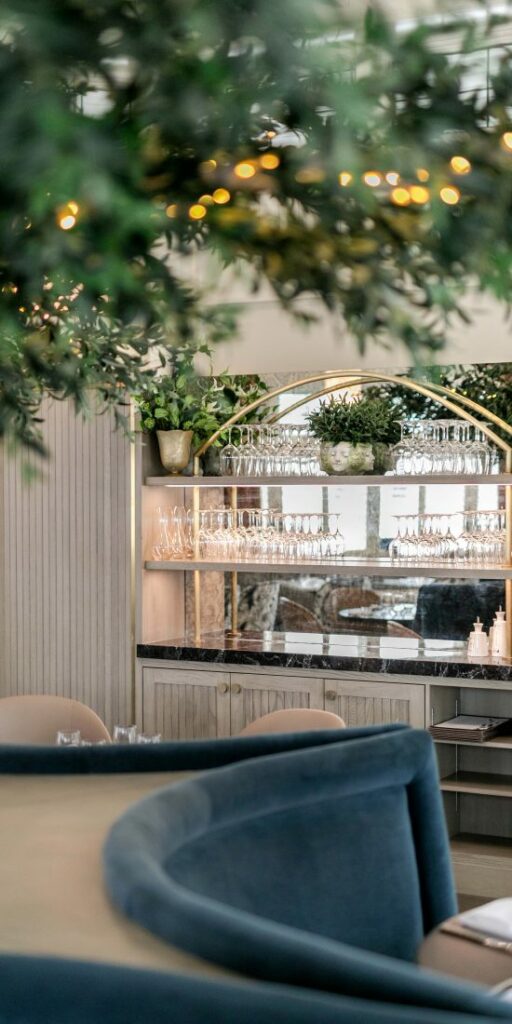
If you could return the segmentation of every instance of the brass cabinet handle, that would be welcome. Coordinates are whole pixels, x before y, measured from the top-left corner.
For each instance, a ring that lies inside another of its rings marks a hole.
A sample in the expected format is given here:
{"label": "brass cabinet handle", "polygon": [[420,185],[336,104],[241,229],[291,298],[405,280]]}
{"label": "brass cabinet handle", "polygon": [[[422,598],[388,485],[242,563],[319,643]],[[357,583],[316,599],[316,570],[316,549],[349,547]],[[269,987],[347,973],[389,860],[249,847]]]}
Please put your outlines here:
{"label": "brass cabinet handle", "polygon": [[241,693],[242,688],[240,684],[238,683],[233,683],[231,687],[231,692],[235,694],[237,694]]}
{"label": "brass cabinet handle", "polygon": [[336,700],[337,695],[335,690],[327,690],[325,694],[325,698],[330,701]]}
{"label": "brass cabinet handle", "polygon": [[225,694],[229,691],[229,687],[227,683],[220,683],[217,688],[219,693],[221,694]]}

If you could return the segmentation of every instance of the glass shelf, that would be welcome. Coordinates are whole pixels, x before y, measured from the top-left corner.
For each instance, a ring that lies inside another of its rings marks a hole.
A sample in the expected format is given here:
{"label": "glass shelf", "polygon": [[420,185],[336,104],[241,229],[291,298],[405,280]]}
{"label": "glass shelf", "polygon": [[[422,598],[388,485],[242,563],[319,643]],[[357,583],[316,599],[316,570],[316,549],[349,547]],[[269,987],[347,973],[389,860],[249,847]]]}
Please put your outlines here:
{"label": "glass shelf", "polygon": [[260,477],[206,476],[147,476],[145,482],[146,486],[191,488],[196,487],[207,488],[233,486],[239,488],[250,487],[319,486],[324,487],[355,486],[438,485],[485,485],[512,484],[512,474],[462,475],[416,475],[398,476],[369,474],[361,476],[320,476],[312,477],[280,476]]}
{"label": "glass shelf", "polygon": [[364,575],[409,578],[425,577],[439,579],[512,579],[512,565],[480,566],[449,565],[422,563],[400,565],[385,558],[375,559],[362,558],[358,559],[345,558],[341,561],[285,562],[216,561],[192,560],[146,561],[143,567],[148,570],[165,571],[188,571],[197,570],[227,572],[241,572],[302,575],[327,574],[331,573],[340,576],[359,576]]}

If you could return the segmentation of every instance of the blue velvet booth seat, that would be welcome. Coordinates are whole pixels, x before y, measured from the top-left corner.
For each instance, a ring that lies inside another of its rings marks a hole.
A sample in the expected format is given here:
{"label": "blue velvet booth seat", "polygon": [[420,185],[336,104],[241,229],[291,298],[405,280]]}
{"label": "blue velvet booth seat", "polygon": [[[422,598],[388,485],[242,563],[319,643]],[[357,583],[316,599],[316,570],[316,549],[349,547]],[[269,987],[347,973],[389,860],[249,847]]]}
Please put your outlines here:
{"label": "blue velvet booth seat", "polygon": [[[253,758],[338,742],[341,733],[333,729],[291,734],[274,734],[187,741],[170,741],[152,745],[112,745],[71,748],[67,747],[0,744],[0,774],[56,775],[61,774],[98,774],[179,771],[202,771]],[[347,739],[357,739],[377,733],[401,730],[405,727],[399,724],[357,728],[343,731]]]}
{"label": "blue velvet booth seat", "polygon": [[252,977],[361,998],[512,1019],[512,1007],[478,987],[460,983],[423,970],[412,964],[421,937],[456,910],[448,846],[433,746],[427,732],[401,729],[392,731],[372,730],[356,739],[349,730],[338,733],[336,742],[235,764],[161,790],[132,807],[112,828],[104,850],[105,879],[114,903],[130,917],[178,947]]}
{"label": "blue velvet booth seat", "polygon": [[408,1008],[377,1004],[282,986],[257,983],[242,984],[114,966],[56,959],[0,955],[0,1024],[471,1024],[475,1017],[427,1010],[412,1011]]}

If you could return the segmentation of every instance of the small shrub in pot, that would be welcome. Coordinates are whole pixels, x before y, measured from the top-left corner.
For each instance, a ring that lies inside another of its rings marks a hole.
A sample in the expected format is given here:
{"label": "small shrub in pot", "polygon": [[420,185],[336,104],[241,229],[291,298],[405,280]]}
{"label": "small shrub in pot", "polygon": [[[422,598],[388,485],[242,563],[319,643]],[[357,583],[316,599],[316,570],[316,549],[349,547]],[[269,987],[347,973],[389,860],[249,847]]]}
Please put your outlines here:
{"label": "small shrub in pot", "polygon": [[389,453],[391,445],[399,439],[400,430],[395,411],[389,399],[368,397],[364,395],[351,401],[347,396],[322,402],[319,408],[309,414],[308,423],[312,434],[321,441],[321,466],[327,474],[354,475],[369,473],[383,473],[390,465]]}

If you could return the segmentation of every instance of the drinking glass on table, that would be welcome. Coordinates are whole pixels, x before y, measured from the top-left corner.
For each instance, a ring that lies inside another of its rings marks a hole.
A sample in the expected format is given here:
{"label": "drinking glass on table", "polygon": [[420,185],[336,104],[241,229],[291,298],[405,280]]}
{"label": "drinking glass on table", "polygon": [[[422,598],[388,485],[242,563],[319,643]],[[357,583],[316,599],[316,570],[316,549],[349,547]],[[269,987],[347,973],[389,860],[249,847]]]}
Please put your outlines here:
{"label": "drinking glass on table", "polygon": [[56,735],[56,745],[71,747],[79,747],[81,744],[81,734],[80,730],[59,730]]}
{"label": "drinking glass on table", "polygon": [[161,742],[162,738],[161,734],[153,734],[139,733],[136,738],[136,743],[141,745],[150,744],[156,744]]}
{"label": "drinking glass on table", "polygon": [[133,744],[137,742],[137,735],[138,733],[136,725],[126,726],[114,725],[113,740],[114,744]]}

